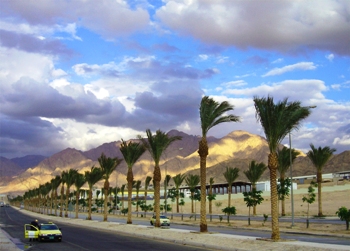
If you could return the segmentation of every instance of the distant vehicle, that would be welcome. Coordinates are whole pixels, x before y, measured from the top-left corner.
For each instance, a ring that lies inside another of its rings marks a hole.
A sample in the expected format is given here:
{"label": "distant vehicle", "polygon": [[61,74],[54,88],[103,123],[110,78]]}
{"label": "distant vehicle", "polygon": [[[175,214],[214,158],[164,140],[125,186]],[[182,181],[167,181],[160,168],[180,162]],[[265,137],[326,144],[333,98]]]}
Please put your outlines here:
{"label": "distant vehicle", "polygon": [[0,202],[0,207],[4,207],[4,202]]}
{"label": "distant vehicle", "polygon": [[55,224],[51,222],[47,222],[49,223],[43,223],[39,224],[39,228],[36,227],[30,224],[26,224],[24,225],[25,237],[27,239],[31,239],[35,240],[36,239],[39,241],[47,241],[45,240],[52,241],[57,241],[61,242],[62,240],[62,233],[60,228]]}
{"label": "distant vehicle", "polygon": [[[163,215],[162,216],[161,214],[160,219],[161,226],[170,226],[170,219],[167,217]],[[156,221],[156,217],[157,216],[153,215],[150,220],[150,224],[153,225],[154,225]]]}

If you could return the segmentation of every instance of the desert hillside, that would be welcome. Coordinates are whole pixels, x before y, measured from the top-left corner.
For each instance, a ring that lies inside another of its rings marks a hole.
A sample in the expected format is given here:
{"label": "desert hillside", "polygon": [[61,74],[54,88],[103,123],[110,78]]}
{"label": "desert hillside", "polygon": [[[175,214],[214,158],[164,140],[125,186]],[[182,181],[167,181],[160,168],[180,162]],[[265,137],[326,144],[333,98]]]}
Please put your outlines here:
{"label": "desert hillside", "polygon": [[[103,153],[110,157],[114,157],[123,158],[119,148],[121,141],[107,143],[85,152],[74,149],[68,148],[45,159],[35,166],[21,171],[18,165],[5,158],[1,158],[1,164],[0,168],[2,176],[0,183],[0,193],[20,194],[29,189],[37,187],[41,184],[48,182],[57,175],[61,174],[63,170],[67,170],[71,168],[76,169],[82,173],[94,166],[99,166],[97,158]],[[266,141],[263,137],[243,131],[234,131],[223,137],[218,139],[213,137],[208,138],[209,148],[209,154],[207,160],[207,177],[214,177],[215,182],[224,182],[223,172],[227,166],[236,167],[241,170],[238,180],[246,181],[243,171],[248,169],[248,164],[253,160],[267,164],[267,158],[269,150]],[[181,136],[183,140],[173,142],[163,155],[161,161],[162,178],[165,178],[165,169],[168,175],[174,176],[180,173],[194,173],[199,174],[199,157],[197,152],[198,146],[199,136],[186,134],[176,130],[172,130],[168,134]],[[350,170],[350,151],[346,151],[336,155],[334,155],[324,168],[324,173],[332,173],[346,170]],[[144,181],[146,176],[153,176],[153,161],[148,153],[145,153],[133,167],[134,179]],[[293,165],[293,176],[310,175],[315,174],[315,169],[305,154],[301,154],[295,161]],[[124,160],[113,174],[110,179],[111,186],[126,184],[126,175],[127,167]],[[268,170],[263,175],[262,180],[268,179]],[[133,141],[138,141],[135,139],[129,139]]]}

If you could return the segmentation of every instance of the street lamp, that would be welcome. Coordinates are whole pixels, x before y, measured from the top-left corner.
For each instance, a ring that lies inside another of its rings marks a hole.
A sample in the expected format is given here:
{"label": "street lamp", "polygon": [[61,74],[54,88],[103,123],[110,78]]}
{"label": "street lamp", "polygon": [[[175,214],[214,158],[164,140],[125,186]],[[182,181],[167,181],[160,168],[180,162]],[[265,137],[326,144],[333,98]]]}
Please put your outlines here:
{"label": "street lamp", "polygon": [[[291,227],[295,226],[294,221],[294,207],[293,190],[293,182],[292,165],[292,153],[291,136],[291,131],[289,131],[289,139],[290,155],[290,171],[291,187],[291,208],[292,222]],[[316,108],[316,106],[308,106],[305,108]]]}
{"label": "street lamp", "polygon": [[[168,184],[167,177],[167,164],[165,164],[165,179],[164,186],[165,194],[164,192],[165,197],[164,195],[165,203],[164,203],[165,205],[165,216],[167,213],[167,184],[168,186],[167,182]],[[184,148],[177,148],[179,149],[174,149],[177,150],[181,151]]]}
{"label": "street lamp", "polygon": [[291,133],[289,130],[289,138],[290,154],[290,169],[291,185],[291,207],[292,221],[292,225],[291,225],[293,228],[294,224],[294,208],[293,191],[293,182],[292,165],[292,154],[291,137]]}

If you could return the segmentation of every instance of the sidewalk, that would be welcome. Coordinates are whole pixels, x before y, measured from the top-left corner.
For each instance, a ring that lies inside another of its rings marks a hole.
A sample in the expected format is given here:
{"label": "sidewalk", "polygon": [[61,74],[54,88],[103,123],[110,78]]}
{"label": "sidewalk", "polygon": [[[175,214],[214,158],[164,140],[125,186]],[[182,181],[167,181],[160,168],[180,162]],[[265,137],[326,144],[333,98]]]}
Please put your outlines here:
{"label": "sidewalk", "polygon": [[4,231],[0,228],[0,251],[15,251],[24,250],[17,247],[15,243],[20,244],[20,241],[11,237]]}
{"label": "sidewalk", "polygon": [[[277,242],[273,242],[268,239],[264,240],[253,237],[231,235],[211,232],[209,233],[202,233],[195,231],[177,229],[173,229],[168,227],[156,228],[149,226],[111,222],[89,221],[81,219],[63,218],[52,216],[39,215],[48,221],[52,221],[59,224],[59,222],[67,224],[78,225],[98,229],[108,229],[108,230],[150,239],[166,241],[186,245],[201,247],[218,250],[235,250],[239,251],[256,250],[266,251],[271,250],[298,251],[339,250],[349,250],[349,246],[312,243],[289,240],[288,241],[284,240]],[[4,239],[2,239],[0,250],[9,251],[16,251],[21,250],[14,245],[8,236],[3,234],[3,231],[0,231],[0,236],[4,235]],[[33,218],[38,214],[24,210],[20,210]]]}

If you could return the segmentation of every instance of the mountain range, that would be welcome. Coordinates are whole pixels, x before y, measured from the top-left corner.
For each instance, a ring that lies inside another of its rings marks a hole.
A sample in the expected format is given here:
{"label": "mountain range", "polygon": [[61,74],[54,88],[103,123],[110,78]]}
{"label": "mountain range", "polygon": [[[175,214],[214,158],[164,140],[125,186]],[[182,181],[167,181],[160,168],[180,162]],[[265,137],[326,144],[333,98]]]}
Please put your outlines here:
{"label": "mountain range", "polygon": [[[107,157],[117,157],[123,159],[120,149],[121,141],[108,142],[87,151],[82,151],[72,148],[68,148],[49,157],[34,155],[11,159],[0,157],[0,193],[4,193],[16,195],[39,186],[39,185],[49,181],[57,175],[60,175],[65,170],[72,168],[77,170],[82,173],[85,171],[90,170],[92,166],[99,166],[98,159],[103,152]],[[207,179],[213,177],[216,183],[226,182],[222,174],[227,167],[236,167],[240,169],[239,181],[247,181],[243,171],[248,169],[249,163],[253,160],[267,164],[267,160],[269,149],[265,138],[243,131],[234,131],[221,138],[208,137],[209,153],[207,160]],[[172,130],[167,133],[172,136],[181,136],[182,140],[176,141],[171,144],[162,156],[160,164],[163,179],[166,174],[173,176],[180,173],[185,174],[191,173],[195,174],[199,174],[199,167],[198,142],[201,136],[191,135],[176,130]],[[332,173],[342,171],[350,170],[350,151],[345,151],[332,157],[323,169],[323,173]],[[133,171],[135,180],[140,180],[144,182],[146,176],[153,176],[153,169],[154,165],[149,153],[145,152],[141,157],[138,162],[134,164]],[[314,175],[316,171],[308,157],[304,153],[300,152],[300,154],[293,163],[293,176]],[[111,186],[126,184],[126,176],[127,168],[126,164],[123,160],[110,179]],[[267,169],[260,180],[269,180],[269,172]],[[132,141],[139,141],[136,139],[129,139]]]}

